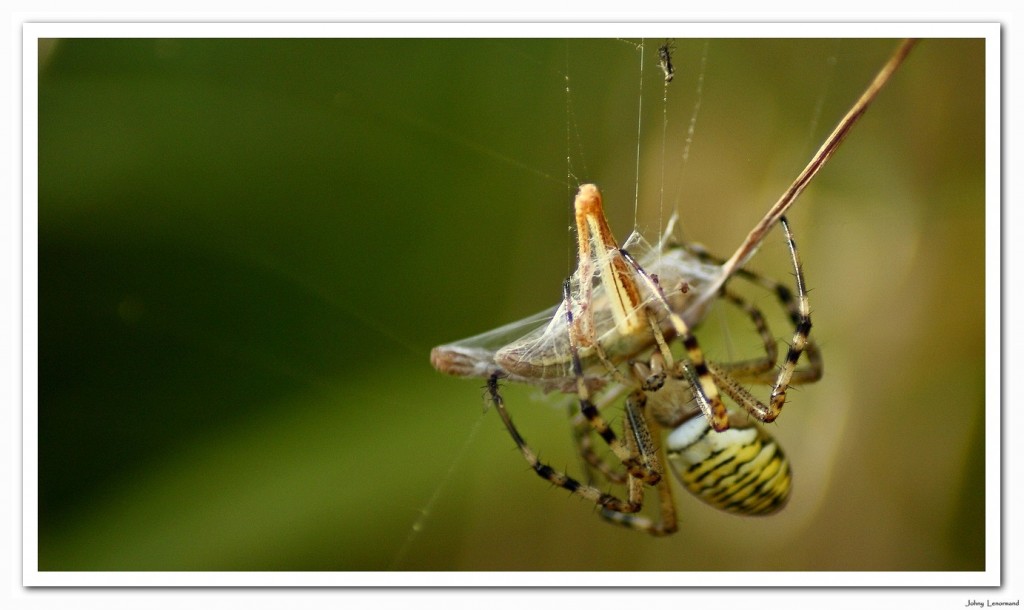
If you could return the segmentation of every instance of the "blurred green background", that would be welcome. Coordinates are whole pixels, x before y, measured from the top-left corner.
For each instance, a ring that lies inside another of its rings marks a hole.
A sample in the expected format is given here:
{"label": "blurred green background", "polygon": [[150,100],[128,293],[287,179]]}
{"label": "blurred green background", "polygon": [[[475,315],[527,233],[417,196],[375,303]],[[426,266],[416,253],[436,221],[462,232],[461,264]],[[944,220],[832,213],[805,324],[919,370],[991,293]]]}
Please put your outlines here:
{"label": "blurred green background", "polygon": [[[795,393],[772,430],[794,464],[794,493],[784,512],[762,520],[719,513],[677,491],[680,533],[657,540],[603,523],[590,507],[534,477],[483,398],[482,381],[446,378],[429,367],[429,348],[495,327],[555,304],[574,257],[569,208],[577,179],[601,185],[613,228],[622,239],[635,223],[652,237],[672,209],[679,208],[682,235],[727,256],[792,179],[897,45],[893,40],[675,40],[675,81],[665,90],[654,41],[600,40],[74,39],[40,43],[39,92],[39,570],[984,570],[984,48],[981,40],[924,40],[790,214],[804,263],[827,375]],[[510,385],[505,397],[523,433],[546,461],[579,473],[562,400]],[[749,328],[712,313],[705,347],[720,359],[757,343]],[[776,234],[764,245],[751,267],[788,280],[785,248]],[[641,98],[639,209],[634,217],[639,102]],[[687,130],[695,110],[700,110],[685,164]]]}

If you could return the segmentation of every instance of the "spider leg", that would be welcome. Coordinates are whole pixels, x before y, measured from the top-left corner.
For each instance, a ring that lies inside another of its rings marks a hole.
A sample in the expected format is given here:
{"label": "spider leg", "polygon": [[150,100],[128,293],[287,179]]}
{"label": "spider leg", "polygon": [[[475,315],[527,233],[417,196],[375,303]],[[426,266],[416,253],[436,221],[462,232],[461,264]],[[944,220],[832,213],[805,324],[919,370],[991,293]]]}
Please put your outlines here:
{"label": "spider leg", "polygon": [[[803,352],[807,358],[808,366],[804,368],[794,368],[791,373],[789,384],[814,383],[823,376],[823,360],[820,350],[815,342],[809,338],[810,326],[809,304],[801,266],[787,220],[782,218],[784,225],[797,279],[797,296],[784,284],[753,271],[743,268],[736,271],[736,275],[760,287],[773,294],[783,307],[795,329],[795,335],[801,335],[800,326],[806,321],[807,326],[803,336]],[[779,373],[766,371],[762,372],[743,371],[729,363],[718,363],[719,367],[733,375],[736,379],[744,382],[770,385],[777,383]],[[704,262],[721,265],[725,262],[698,246],[690,244],[685,248]],[[772,355],[775,351],[773,338],[771,348],[765,343],[766,348],[774,366],[776,357]],[[792,357],[792,347],[787,354],[787,363]],[[797,345],[798,341],[794,339],[793,346]]]}
{"label": "spider leg", "polygon": [[[588,477],[593,478],[592,470],[597,470],[608,482],[625,485],[627,481],[627,473],[615,469],[595,451],[591,435],[593,430],[589,422],[578,409],[578,402],[574,401],[570,414],[574,439]],[[601,404],[597,405],[599,412],[603,410],[621,395],[621,391],[626,387],[621,385],[601,396]]]}
{"label": "spider leg", "polygon": [[784,364],[778,375],[770,397],[770,417],[767,421],[772,421],[777,417],[786,399],[786,392],[790,384],[800,356],[805,350],[809,341],[809,335],[812,326],[810,314],[810,308],[801,263],[793,236],[786,218],[782,216],[779,221],[784,230],[794,267],[797,291],[797,310],[794,315],[795,331]]}
{"label": "spider leg", "polygon": [[[655,485],[658,493],[660,518],[657,522],[647,516],[619,511],[606,507],[602,507],[601,516],[610,522],[657,536],[673,534],[678,528],[676,508],[668,480],[664,478]],[[639,421],[646,420],[644,405],[646,397],[643,391],[638,390],[627,400],[626,407],[627,416],[624,423],[626,439],[636,439],[639,442],[651,442],[649,435],[645,440],[642,434],[637,434],[636,427]],[[644,490],[642,482],[630,475],[627,483],[631,497],[635,493],[642,494]],[[664,464],[665,459],[664,450],[660,447],[655,450],[651,447],[652,458]],[[657,422],[653,420],[649,423],[643,423],[644,431],[651,430],[656,434],[660,432]],[[628,444],[632,445],[634,440],[630,440]]]}
{"label": "spider leg", "polygon": [[[645,392],[657,392],[665,383],[667,366],[662,355],[656,352],[652,354],[649,362],[631,362],[634,381],[628,381],[624,384],[613,386],[602,394],[599,403],[595,406],[602,413],[630,387],[636,387]],[[625,472],[616,469],[595,452],[591,435],[593,428],[585,417],[574,407],[570,411],[574,439],[588,476],[592,476],[592,471],[597,470],[607,481],[618,484],[626,484],[627,476]],[[625,436],[628,440],[632,433],[627,430]],[[693,413],[683,413],[680,417],[688,417]],[[652,415],[660,422],[658,413]],[[635,405],[636,400],[632,399]]]}
{"label": "spider leg", "polygon": [[[821,355],[814,343],[810,342],[811,324],[811,308],[807,293],[803,268],[790,225],[784,216],[779,219],[792,260],[797,286],[796,296],[782,285],[754,274],[748,274],[773,292],[786,309],[794,325],[794,336],[781,367],[774,377],[774,383],[767,406],[756,399],[753,403],[745,397],[740,403],[762,422],[774,422],[781,411],[787,389],[794,383],[810,383],[820,379],[823,371]],[[809,368],[797,369],[797,363],[806,351],[810,364]],[[753,381],[772,383],[765,373],[754,377]],[[751,396],[730,378],[727,383],[736,386],[738,394]],[[722,378],[716,374],[716,379]]]}
{"label": "spider leg", "polygon": [[[796,284],[796,294],[783,284],[743,269],[737,271],[738,275],[772,292],[781,302],[794,326],[794,335],[782,367],[774,374],[769,367],[757,371],[759,360],[734,363],[710,363],[709,368],[713,378],[725,393],[735,400],[749,413],[763,422],[772,422],[778,417],[785,402],[788,389],[792,384],[815,382],[823,375],[823,363],[819,349],[809,338],[811,327],[810,307],[801,263],[793,235],[786,217],[781,217],[779,221],[783,228],[791,256]],[[723,296],[744,309],[758,328],[764,342],[767,360],[774,364],[777,354],[775,344],[759,311],[753,305],[747,304],[728,291],[724,291]],[[768,384],[774,385],[767,404],[761,402],[742,386],[741,382]],[[800,357],[806,353],[809,364],[808,368],[802,369],[796,368]],[[715,261],[715,258],[700,250],[694,251],[704,260]]]}
{"label": "spider leg", "polygon": [[495,373],[488,378],[487,387],[492,402],[524,458],[537,475],[553,484],[594,503],[601,508],[623,513],[637,512],[642,506],[642,496],[638,499],[631,489],[629,501],[624,501],[593,486],[584,484],[540,461],[513,423],[499,391],[499,374]]}

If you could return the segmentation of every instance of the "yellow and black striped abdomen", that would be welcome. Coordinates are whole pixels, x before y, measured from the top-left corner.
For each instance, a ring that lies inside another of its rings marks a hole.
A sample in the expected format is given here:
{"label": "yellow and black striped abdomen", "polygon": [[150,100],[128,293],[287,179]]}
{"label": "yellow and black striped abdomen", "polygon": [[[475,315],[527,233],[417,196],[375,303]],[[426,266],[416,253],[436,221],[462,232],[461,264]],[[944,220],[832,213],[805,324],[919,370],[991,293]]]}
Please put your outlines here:
{"label": "yellow and black striped abdomen", "polygon": [[698,416],[683,423],[668,436],[667,443],[668,458],[678,478],[689,491],[708,504],[725,511],[748,515],[766,515],[779,511],[787,501],[791,484],[791,473],[789,463],[777,441],[754,422],[741,417],[731,417],[730,429],[717,433],[709,427],[705,418]]}

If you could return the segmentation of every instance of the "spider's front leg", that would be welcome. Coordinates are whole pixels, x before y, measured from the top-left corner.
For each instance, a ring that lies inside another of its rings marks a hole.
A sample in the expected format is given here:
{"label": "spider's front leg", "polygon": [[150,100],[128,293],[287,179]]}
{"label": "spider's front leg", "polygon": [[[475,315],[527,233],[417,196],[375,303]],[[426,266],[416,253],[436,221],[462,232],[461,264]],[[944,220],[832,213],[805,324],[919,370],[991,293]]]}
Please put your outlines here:
{"label": "spider's front leg", "polygon": [[[757,362],[776,363],[777,353],[774,339],[768,332],[763,317],[758,310],[727,290],[723,293],[728,300],[746,311],[762,336],[766,352],[766,359],[734,363],[709,363],[709,367],[718,386],[753,416],[762,422],[772,422],[778,417],[785,402],[789,387],[796,383],[809,383],[819,380],[824,370],[821,355],[817,347],[810,339],[811,322],[809,302],[801,263],[793,236],[786,217],[781,217],[780,222],[783,228],[791,256],[796,284],[796,295],[782,284],[742,269],[737,274],[771,292],[780,300],[787,312],[794,327],[794,335],[783,364],[776,373],[768,367],[758,366]],[[742,382],[773,385],[767,404],[757,399],[743,386]],[[809,362],[809,368],[797,368],[798,361],[805,353]],[[702,259],[715,260],[702,252]]]}
{"label": "spider's front leg", "polygon": [[786,218],[782,216],[779,221],[784,231],[794,267],[797,291],[797,310],[794,316],[795,329],[793,339],[788,350],[785,363],[779,373],[771,394],[767,422],[773,421],[779,414],[786,399],[786,392],[790,384],[799,359],[809,343],[809,336],[812,325],[810,314],[810,308],[801,263],[793,236]]}

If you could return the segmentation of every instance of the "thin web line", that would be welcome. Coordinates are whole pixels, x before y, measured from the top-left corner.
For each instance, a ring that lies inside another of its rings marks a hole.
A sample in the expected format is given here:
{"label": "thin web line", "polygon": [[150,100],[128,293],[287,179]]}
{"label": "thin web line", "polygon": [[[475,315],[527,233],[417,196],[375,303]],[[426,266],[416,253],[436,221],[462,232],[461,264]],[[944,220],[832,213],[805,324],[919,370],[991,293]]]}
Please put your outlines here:
{"label": "thin web line", "polygon": [[644,57],[645,48],[644,41],[642,38],[639,46],[640,54],[640,73],[639,84],[638,107],[637,137],[636,140],[636,161],[634,205],[634,230],[637,224],[639,193],[640,173],[640,161],[641,139],[643,89]]}
{"label": "thin web line", "polygon": [[414,542],[424,530],[428,519],[431,518],[433,509],[464,458],[468,449],[478,434],[486,412],[484,411],[474,424],[461,448],[453,459],[440,483],[436,487],[428,501],[420,510],[420,514],[411,527],[408,536],[390,564],[389,569],[394,570],[399,569]]}
{"label": "thin web line", "polygon": [[685,170],[689,158],[699,114],[701,109],[703,97],[703,89],[710,43],[706,41],[703,48],[698,73],[698,77],[696,86],[695,101],[687,129],[687,133],[684,144],[680,169],[680,179],[677,188],[677,193],[674,199],[674,210],[678,212],[682,194],[683,181],[682,176]]}
{"label": "thin web line", "polygon": [[665,191],[666,157],[666,151],[668,120],[668,90],[669,82],[666,80],[663,87],[663,123],[661,149],[661,173],[659,193],[659,235],[663,231],[664,225],[664,195]]}
{"label": "thin web line", "polygon": [[825,103],[829,95],[832,83],[835,77],[839,51],[842,41],[841,39],[836,39],[833,45],[833,52],[826,58],[827,68],[826,74],[820,79],[821,87],[813,112],[803,149],[804,153],[800,158],[807,157],[812,151],[817,139],[816,134],[820,120],[822,116]]}
{"label": "thin web line", "polygon": [[[573,181],[574,175],[572,163],[572,129],[573,119],[570,77],[570,41],[566,38],[565,45],[565,69],[564,76],[566,107],[566,164],[567,168],[566,183],[566,201],[571,201],[573,197]],[[566,263],[567,275],[572,274],[573,262],[573,242],[571,235],[573,223],[571,206],[566,208],[567,218],[567,224],[570,234],[570,239],[566,241],[567,246],[566,251],[567,259]]]}

